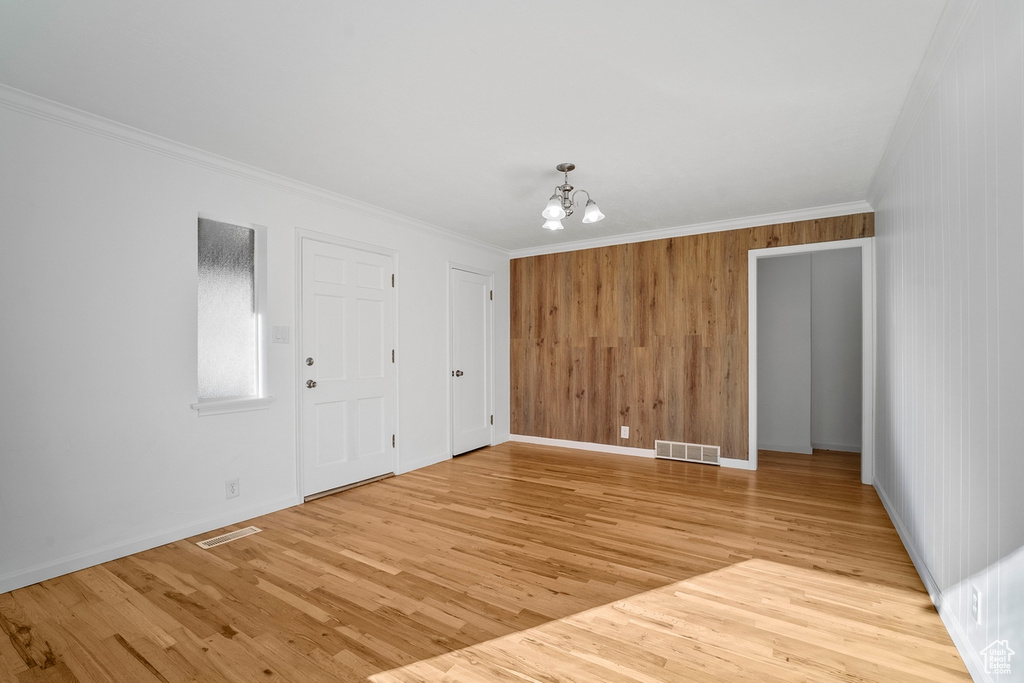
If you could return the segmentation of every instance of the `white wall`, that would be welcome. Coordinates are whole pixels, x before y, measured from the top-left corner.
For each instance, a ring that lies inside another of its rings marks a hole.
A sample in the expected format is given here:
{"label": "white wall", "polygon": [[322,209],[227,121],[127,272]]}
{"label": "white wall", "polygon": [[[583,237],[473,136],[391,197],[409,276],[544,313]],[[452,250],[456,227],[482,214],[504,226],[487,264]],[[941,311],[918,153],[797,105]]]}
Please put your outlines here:
{"label": "white wall", "polygon": [[757,367],[757,436],[759,449],[797,453],[811,453],[811,254],[798,254],[759,260],[757,268],[757,336],[757,349],[759,361]]}
{"label": "white wall", "polygon": [[861,452],[861,401],[862,353],[861,249],[838,249],[811,253],[810,294],[811,345],[810,440],[813,448],[840,451]]}
{"label": "white wall", "polygon": [[[296,352],[293,343],[269,346],[270,409],[256,412],[200,417],[188,406],[196,400],[196,219],[199,212],[268,227],[269,323],[296,327],[295,228],[305,228],[394,249],[398,255],[399,460],[401,472],[449,457],[448,360],[448,262],[452,261],[495,272],[495,441],[508,439],[508,254],[297,183],[250,169],[18,93],[0,88],[0,297],[3,327],[0,360],[0,592],[296,503]],[[224,479],[238,476],[242,495],[225,501]]]}
{"label": "white wall", "polygon": [[[986,674],[979,652],[995,640],[1005,640],[1016,653],[1012,674],[998,679],[1024,681],[1024,495],[1024,454],[1021,425],[1024,408],[1024,196],[1024,53],[1022,3],[996,0],[948,4],[946,18],[929,55],[874,186],[871,200],[876,210],[878,320],[875,485],[962,654],[977,680],[997,680]],[[982,592],[981,624],[975,624],[970,615],[970,585]]]}

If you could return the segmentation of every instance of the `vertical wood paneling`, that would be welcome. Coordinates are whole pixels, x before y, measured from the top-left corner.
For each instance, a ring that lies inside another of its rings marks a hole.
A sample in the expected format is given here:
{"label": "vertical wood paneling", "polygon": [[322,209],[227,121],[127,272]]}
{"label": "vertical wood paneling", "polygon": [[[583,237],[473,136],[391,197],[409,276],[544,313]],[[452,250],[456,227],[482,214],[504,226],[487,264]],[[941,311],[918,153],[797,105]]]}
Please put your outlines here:
{"label": "vertical wood paneling", "polygon": [[[604,444],[652,448],[656,438],[722,445],[724,457],[747,458],[747,249],[873,236],[873,214],[857,215],[682,237],[512,260],[511,267],[512,433]],[[619,425],[630,426],[630,439],[619,439]]]}
{"label": "vertical wood paneling", "polygon": [[[1024,361],[1020,352],[1024,331],[1024,23],[1021,3],[978,0],[891,172],[872,201],[878,220],[877,255],[878,322],[876,428],[876,483],[933,589],[938,591],[944,616],[955,621],[970,643],[962,643],[971,657],[996,638],[1024,642],[1024,576],[1005,567],[1024,545],[1024,518],[1019,487],[1024,475],[1019,422],[1024,410]],[[989,609],[978,626],[970,617],[970,586],[978,586]]]}

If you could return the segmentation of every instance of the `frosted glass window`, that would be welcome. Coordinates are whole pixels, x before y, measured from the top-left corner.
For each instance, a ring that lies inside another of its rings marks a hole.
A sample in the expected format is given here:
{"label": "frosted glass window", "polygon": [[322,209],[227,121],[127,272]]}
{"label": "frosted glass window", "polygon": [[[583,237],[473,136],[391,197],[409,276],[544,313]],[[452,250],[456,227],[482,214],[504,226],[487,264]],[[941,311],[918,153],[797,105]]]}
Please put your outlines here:
{"label": "frosted glass window", "polygon": [[198,393],[200,401],[218,399],[256,397],[259,393],[259,326],[257,300],[256,234],[253,228],[200,218],[198,225]]}

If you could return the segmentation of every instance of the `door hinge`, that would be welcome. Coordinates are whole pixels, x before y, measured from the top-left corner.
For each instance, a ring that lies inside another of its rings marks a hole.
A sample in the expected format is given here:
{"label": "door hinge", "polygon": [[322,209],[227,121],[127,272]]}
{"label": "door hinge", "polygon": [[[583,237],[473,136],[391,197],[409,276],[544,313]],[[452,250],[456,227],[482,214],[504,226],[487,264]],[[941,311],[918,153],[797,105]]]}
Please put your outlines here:
{"label": "door hinge", "polygon": [[395,363],[395,351],[396,350],[392,349],[391,357],[392,363]]}
{"label": "door hinge", "polygon": [[494,301],[493,300],[493,290],[490,290],[489,294],[490,296],[490,300]]}
{"label": "door hinge", "polygon": [[392,439],[392,446],[393,448],[396,447],[396,438],[395,434],[393,434]]}
{"label": "door hinge", "polygon": [[394,272],[391,276],[391,285],[393,289],[395,286],[395,275]]}
{"label": "door hinge", "polygon": [[492,414],[490,417],[490,423],[493,427],[494,421],[494,417]]}

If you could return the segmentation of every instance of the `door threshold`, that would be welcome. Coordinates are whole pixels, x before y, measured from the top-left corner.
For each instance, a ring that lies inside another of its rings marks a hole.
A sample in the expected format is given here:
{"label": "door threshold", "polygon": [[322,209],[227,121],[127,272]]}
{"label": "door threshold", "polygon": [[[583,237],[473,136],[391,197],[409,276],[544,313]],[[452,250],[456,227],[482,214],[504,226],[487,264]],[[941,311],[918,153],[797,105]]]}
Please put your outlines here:
{"label": "door threshold", "polygon": [[337,487],[313,494],[304,497],[303,502],[308,502],[354,488],[396,476],[391,472],[350,484]]}

